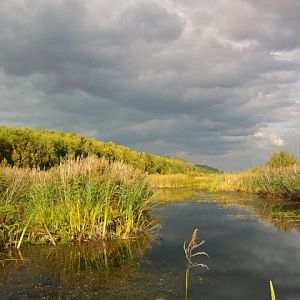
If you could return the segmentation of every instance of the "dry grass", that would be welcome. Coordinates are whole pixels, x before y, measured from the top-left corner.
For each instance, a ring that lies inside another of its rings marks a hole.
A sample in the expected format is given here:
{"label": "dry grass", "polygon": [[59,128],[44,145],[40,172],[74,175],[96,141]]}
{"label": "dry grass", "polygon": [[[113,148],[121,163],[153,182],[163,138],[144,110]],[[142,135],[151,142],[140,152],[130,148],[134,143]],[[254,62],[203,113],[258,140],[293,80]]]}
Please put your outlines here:
{"label": "dry grass", "polygon": [[206,252],[202,251],[198,251],[199,247],[203,245],[206,242],[203,240],[199,243],[197,243],[197,239],[198,229],[195,229],[192,234],[192,236],[191,240],[187,246],[185,241],[183,246],[186,258],[188,262],[188,268],[197,267],[202,267],[208,269],[208,267],[206,264],[194,262],[193,259],[194,257],[199,256],[204,256],[208,257],[208,255]]}
{"label": "dry grass", "polygon": [[203,251],[198,251],[199,247],[200,247],[206,242],[203,240],[199,243],[197,243],[197,239],[198,229],[195,229],[192,234],[192,236],[191,240],[187,246],[185,241],[183,246],[186,258],[188,263],[187,263],[185,280],[186,286],[185,285],[186,290],[185,297],[186,295],[186,299],[188,299],[189,277],[190,269],[194,267],[199,267],[208,269],[208,266],[205,264],[197,262],[192,261],[195,257],[204,256],[208,257],[207,253]]}

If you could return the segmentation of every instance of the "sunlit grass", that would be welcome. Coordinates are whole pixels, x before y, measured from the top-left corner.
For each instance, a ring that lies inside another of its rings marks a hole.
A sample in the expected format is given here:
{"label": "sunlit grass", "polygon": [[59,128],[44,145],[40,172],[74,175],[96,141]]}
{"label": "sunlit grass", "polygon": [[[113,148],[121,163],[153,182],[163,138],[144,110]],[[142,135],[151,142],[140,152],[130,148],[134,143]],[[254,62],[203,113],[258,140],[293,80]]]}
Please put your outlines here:
{"label": "sunlit grass", "polygon": [[273,286],[272,281],[270,281],[270,286],[271,300],[276,300],[275,292]]}
{"label": "sunlit grass", "polygon": [[147,177],[153,188],[183,188],[190,187],[210,191],[221,191],[246,192],[285,198],[293,200],[300,200],[300,172],[299,168],[292,167],[290,168],[264,168],[253,170],[248,170],[240,172],[230,173],[226,173],[208,174],[204,176],[193,176],[184,174],[168,175],[151,175]]}
{"label": "sunlit grass", "polygon": [[46,243],[56,244],[58,242],[92,240],[114,238],[127,238],[142,232],[151,226],[150,208],[153,204],[152,197],[152,190],[142,173],[122,163],[109,163],[105,160],[91,157],[74,160],[70,159],[64,162],[58,167],[45,171],[0,167],[0,178],[1,186],[0,195],[0,238],[3,245],[14,244],[19,247],[23,242]]}

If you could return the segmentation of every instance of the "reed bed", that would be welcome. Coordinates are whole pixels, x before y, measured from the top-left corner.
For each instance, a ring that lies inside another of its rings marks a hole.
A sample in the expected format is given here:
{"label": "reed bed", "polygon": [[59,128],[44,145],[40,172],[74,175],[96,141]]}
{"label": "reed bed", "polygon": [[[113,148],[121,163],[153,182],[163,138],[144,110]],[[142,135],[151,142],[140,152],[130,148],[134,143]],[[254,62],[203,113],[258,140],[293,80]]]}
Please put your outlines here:
{"label": "reed bed", "polygon": [[2,246],[15,245],[19,248],[23,242],[40,243],[50,243],[54,245],[58,242],[95,240],[119,238],[129,238],[145,231],[153,225],[149,210],[153,204],[152,197],[153,191],[142,173],[120,162],[110,163],[106,160],[93,157],[69,159],[58,166],[47,171],[32,169],[22,169],[7,167],[0,167],[0,241]]}
{"label": "reed bed", "polygon": [[200,185],[201,183],[199,180],[200,177],[184,174],[170,174],[166,175],[156,174],[152,174],[147,177],[152,187],[157,189],[174,188],[184,188],[199,187],[199,183]]}
{"label": "reed bed", "polygon": [[300,168],[294,166],[287,168],[270,168],[266,167],[255,170],[249,170],[233,173],[211,174],[203,176],[191,176],[183,174],[171,175],[152,175],[148,176],[150,182],[153,188],[184,188],[189,187],[201,189],[201,190],[216,191],[244,192],[260,194],[267,196],[279,197],[299,201],[300,199]]}
{"label": "reed bed", "polygon": [[288,168],[264,168],[256,179],[256,183],[259,188],[260,192],[264,194],[270,194],[278,197],[287,198],[292,200],[299,201],[300,199],[300,168],[295,166]]}
{"label": "reed bed", "polygon": [[252,180],[253,174],[249,172],[245,172],[243,173],[232,173],[212,174],[201,176],[194,176],[182,174],[170,175],[149,175],[148,178],[153,188],[161,189],[172,188],[197,188],[205,190],[216,191],[231,191],[244,190],[251,191],[255,188],[253,185]]}

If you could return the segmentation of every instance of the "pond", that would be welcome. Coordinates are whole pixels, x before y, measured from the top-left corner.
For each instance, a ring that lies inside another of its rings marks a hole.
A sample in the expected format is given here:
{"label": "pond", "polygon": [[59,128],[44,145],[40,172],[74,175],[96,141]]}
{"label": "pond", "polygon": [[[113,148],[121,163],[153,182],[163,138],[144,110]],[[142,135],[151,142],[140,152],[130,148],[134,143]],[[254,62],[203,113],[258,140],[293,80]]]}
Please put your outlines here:
{"label": "pond", "polygon": [[[167,191],[160,194],[163,203],[155,208],[154,213],[162,222],[162,226],[155,234],[135,241],[111,242],[73,246],[24,246],[20,252],[2,253],[0,269],[0,299],[186,299],[186,282],[188,289],[188,299],[235,300],[269,299],[269,281],[272,280],[276,292],[277,300],[300,300],[300,206],[272,199],[261,199],[257,197],[237,194],[225,194],[203,193],[187,190],[182,191]],[[190,268],[187,283],[186,274],[187,260],[182,245],[191,240],[192,231],[198,228],[198,241],[207,241],[198,249],[205,252],[210,256],[194,256],[195,261],[207,265],[209,269],[198,267]]]}

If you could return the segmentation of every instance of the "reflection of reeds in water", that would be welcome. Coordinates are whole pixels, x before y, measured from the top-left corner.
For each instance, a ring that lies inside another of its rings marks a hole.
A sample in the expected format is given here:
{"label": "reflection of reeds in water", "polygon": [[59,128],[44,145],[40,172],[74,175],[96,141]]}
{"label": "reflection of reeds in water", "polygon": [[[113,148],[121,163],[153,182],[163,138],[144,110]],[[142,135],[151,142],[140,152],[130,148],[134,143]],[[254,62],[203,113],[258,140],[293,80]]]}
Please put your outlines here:
{"label": "reflection of reeds in water", "polygon": [[[36,278],[49,277],[65,285],[70,286],[74,285],[76,280],[88,283],[96,280],[98,285],[107,284],[114,284],[116,277],[120,277],[125,272],[127,277],[135,274],[137,265],[136,263],[143,255],[146,250],[150,248],[154,238],[148,236],[137,240],[130,240],[93,243],[68,245],[48,246],[31,246],[23,247],[22,252],[22,261],[19,257],[19,253],[14,250],[10,255],[3,259],[4,264],[8,267],[11,273],[15,273],[16,277],[22,265],[27,273]],[[111,281],[111,277],[115,278]]]}
{"label": "reflection of reeds in water", "polygon": [[88,271],[101,271],[101,272],[105,271],[106,275],[113,269],[132,264],[136,258],[141,257],[146,249],[150,247],[151,243],[148,237],[137,241],[133,241],[107,242],[103,241],[98,244],[69,246],[56,249],[52,248],[52,251],[47,253],[47,265],[52,265],[54,268],[54,273],[59,274],[64,276],[76,272],[76,274],[82,274]]}
{"label": "reflection of reeds in water", "polygon": [[178,201],[185,201],[193,199],[195,199],[195,191],[191,189],[159,189],[156,193],[154,198],[157,202],[162,203]]}
{"label": "reflection of reeds in water", "polygon": [[272,199],[264,198],[253,195],[242,194],[232,193],[214,193],[213,197],[209,197],[206,201],[206,195],[200,196],[202,202],[208,201],[209,202],[213,201],[225,207],[244,209],[246,209],[254,213],[254,215],[266,222],[272,224],[280,230],[284,231],[288,231],[292,229],[300,230],[300,203],[296,202],[286,201],[278,199]]}
{"label": "reflection of reeds in water", "polygon": [[190,269],[194,267],[199,267],[208,269],[208,266],[205,264],[193,261],[194,257],[205,256],[209,257],[208,256],[206,252],[202,251],[198,251],[200,246],[201,246],[206,242],[203,240],[199,243],[197,243],[197,237],[198,229],[195,229],[192,234],[192,236],[191,240],[187,246],[185,241],[183,246],[186,258],[188,263],[187,264],[185,280],[186,286],[185,284],[186,294],[186,299],[188,299],[189,278]]}
{"label": "reflection of reeds in water", "polygon": [[[102,241],[95,243],[80,243],[53,246],[37,245],[25,246],[21,248],[22,253],[13,248],[10,253],[2,252],[0,258],[3,262],[0,272],[0,281],[6,289],[6,296],[12,294],[16,298],[29,299],[33,293],[39,298],[44,297],[48,299],[48,295],[54,294],[53,299],[77,299],[81,298],[85,299],[84,294],[88,295],[92,295],[92,299],[97,298],[106,298],[106,293],[114,295],[124,288],[130,293],[129,285],[136,276],[140,276],[140,263],[146,250],[150,248],[152,244],[156,240],[154,236],[146,236],[137,240],[128,240]],[[93,293],[99,293],[97,297]]]}

